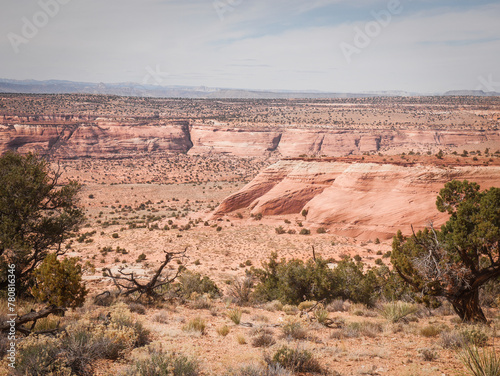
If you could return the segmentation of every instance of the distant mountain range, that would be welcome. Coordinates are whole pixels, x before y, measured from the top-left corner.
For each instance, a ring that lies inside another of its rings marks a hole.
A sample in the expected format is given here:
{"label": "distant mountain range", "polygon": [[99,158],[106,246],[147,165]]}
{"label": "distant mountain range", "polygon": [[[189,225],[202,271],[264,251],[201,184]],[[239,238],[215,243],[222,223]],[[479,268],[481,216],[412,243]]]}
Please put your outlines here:
{"label": "distant mountain range", "polygon": [[[128,96],[147,97],[192,98],[232,98],[236,99],[309,98],[325,99],[332,98],[351,98],[381,96],[421,96],[422,94],[399,91],[382,91],[359,93],[334,93],[314,91],[266,91],[239,89],[179,86],[162,86],[133,83],[95,83],[54,80],[39,81],[35,80],[22,80],[0,79],[0,93],[67,94],[94,94]],[[500,96],[499,92],[485,92],[481,90],[459,90],[437,95],[450,96]]]}

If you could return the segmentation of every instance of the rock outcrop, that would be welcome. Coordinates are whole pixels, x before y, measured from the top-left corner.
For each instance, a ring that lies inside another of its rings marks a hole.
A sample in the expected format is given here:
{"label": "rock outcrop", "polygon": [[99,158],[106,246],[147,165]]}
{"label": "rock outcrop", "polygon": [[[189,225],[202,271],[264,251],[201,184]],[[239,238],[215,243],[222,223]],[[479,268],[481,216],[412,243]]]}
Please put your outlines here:
{"label": "rock outcrop", "polygon": [[377,129],[357,130],[309,128],[282,128],[222,127],[193,124],[188,120],[162,120],[151,118],[137,118],[115,119],[86,116],[60,115],[38,115],[34,116],[4,116],[0,121],[0,154],[7,150],[30,151],[67,158],[90,157],[104,158],[119,155],[128,156],[140,153],[160,152],[165,153],[189,153],[193,155],[202,155],[210,153],[231,155],[241,157],[267,156],[272,155],[288,158],[302,155],[315,156],[337,156],[356,155],[368,152],[424,151],[443,149],[468,145],[478,145],[483,143],[500,144],[500,131],[417,130],[383,130]]}
{"label": "rock outcrop", "polygon": [[406,234],[411,233],[411,225],[416,231],[432,222],[436,225],[442,224],[448,218],[448,214],[440,213],[435,206],[436,196],[445,183],[454,179],[477,181],[483,189],[500,185],[500,166],[441,167],[425,165],[406,166],[389,164],[291,160],[283,160],[267,168],[252,181],[238,192],[225,199],[216,210],[215,218],[239,210],[270,217],[300,214],[304,208],[308,213],[303,226],[311,228],[325,227],[335,234],[357,237],[361,239],[390,238],[399,228]]}

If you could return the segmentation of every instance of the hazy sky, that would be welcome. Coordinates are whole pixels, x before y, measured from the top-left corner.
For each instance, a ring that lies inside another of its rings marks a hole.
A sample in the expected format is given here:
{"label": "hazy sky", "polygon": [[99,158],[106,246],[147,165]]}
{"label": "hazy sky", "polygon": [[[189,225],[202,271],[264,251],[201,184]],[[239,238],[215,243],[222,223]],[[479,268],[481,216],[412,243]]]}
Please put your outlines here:
{"label": "hazy sky", "polygon": [[315,90],[334,92],[349,92],[399,90],[428,93],[459,89],[500,90],[500,0],[195,0],[0,0],[0,78],[45,80],[50,79],[96,82],[134,82],[154,84],[260,89]]}

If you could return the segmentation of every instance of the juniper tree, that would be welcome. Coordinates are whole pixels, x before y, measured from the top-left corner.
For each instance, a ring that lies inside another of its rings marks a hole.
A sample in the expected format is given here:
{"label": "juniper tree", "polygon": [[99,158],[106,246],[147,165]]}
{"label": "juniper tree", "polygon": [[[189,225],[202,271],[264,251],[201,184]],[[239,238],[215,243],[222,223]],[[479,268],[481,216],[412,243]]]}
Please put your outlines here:
{"label": "juniper tree", "polygon": [[451,303],[455,311],[464,322],[487,322],[479,303],[479,290],[487,281],[500,277],[500,189],[494,187],[481,192],[478,184],[472,182],[453,180],[445,185],[437,197],[436,205],[439,211],[448,213],[451,218],[438,230],[431,226],[409,237],[403,236],[400,230],[394,238],[391,261],[399,275],[425,298],[444,297]]}
{"label": "juniper tree", "polygon": [[82,210],[77,205],[77,195],[81,186],[75,182],[70,182],[66,185],[58,186],[60,174],[51,170],[49,162],[31,153],[24,156],[13,152],[8,152],[0,158],[0,290],[5,291],[8,285],[7,276],[7,267],[11,264],[15,264],[16,286],[16,291],[19,296],[27,292],[33,281],[33,272],[51,251],[59,255],[65,252],[61,246],[67,237],[74,231],[84,218]]}

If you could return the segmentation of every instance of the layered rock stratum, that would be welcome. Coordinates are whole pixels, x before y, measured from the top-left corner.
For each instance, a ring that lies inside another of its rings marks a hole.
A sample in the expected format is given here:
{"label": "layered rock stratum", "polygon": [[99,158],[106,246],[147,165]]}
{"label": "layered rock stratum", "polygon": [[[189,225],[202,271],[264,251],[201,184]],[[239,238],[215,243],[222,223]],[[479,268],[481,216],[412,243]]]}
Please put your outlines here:
{"label": "layered rock stratum", "polygon": [[218,154],[246,157],[275,155],[281,157],[297,157],[302,155],[317,156],[340,156],[392,150],[435,150],[472,145],[500,145],[500,131],[460,130],[382,130],[378,129],[354,130],[247,127],[242,128],[214,126],[194,124],[187,120],[170,121],[131,119],[127,121],[119,121],[112,119],[61,116],[56,118],[45,117],[25,118],[19,117],[0,120],[0,154],[10,149],[22,152],[33,151],[62,158],[130,156],[135,154],[159,152],[164,153],[188,153],[193,155]]}
{"label": "layered rock stratum", "polygon": [[437,210],[435,204],[437,194],[444,184],[454,179],[476,181],[484,189],[500,185],[500,166],[463,166],[405,165],[374,163],[353,163],[330,161],[282,160],[270,166],[239,191],[225,199],[216,210],[215,217],[220,217],[233,212],[242,212],[248,214],[261,214],[272,219],[285,218],[289,215],[300,215],[303,209],[307,211],[307,215],[303,222],[304,227],[312,229],[323,227],[335,234],[358,238],[364,240],[379,238],[387,239],[393,236],[399,228],[407,234],[422,228],[432,223],[437,227],[447,220],[448,215]]}

